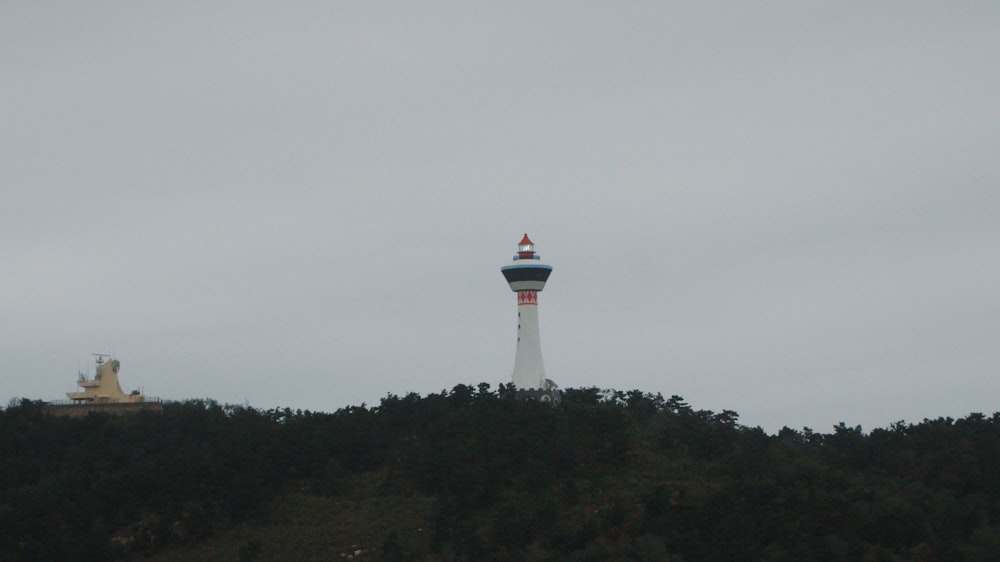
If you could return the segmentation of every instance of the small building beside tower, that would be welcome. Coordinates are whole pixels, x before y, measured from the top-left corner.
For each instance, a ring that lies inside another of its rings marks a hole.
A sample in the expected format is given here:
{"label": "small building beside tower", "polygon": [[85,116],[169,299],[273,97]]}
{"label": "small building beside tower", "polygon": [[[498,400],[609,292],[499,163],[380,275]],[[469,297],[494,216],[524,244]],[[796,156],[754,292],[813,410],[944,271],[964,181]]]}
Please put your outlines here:
{"label": "small building beside tower", "polygon": [[123,391],[118,378],[120,362],[108,355],[95,353],[96,362],[95,373],[92,379],[82,372],[78,373],[77,385],[83,390],[65,393],[69,402],[49,402],[46,408],[48,412],[58,416],[83,417],[93,412],[120,414],[145,410],[162,412],[163,408],[161,401],[157,398],[148,398],[138,389],[127,394]]}

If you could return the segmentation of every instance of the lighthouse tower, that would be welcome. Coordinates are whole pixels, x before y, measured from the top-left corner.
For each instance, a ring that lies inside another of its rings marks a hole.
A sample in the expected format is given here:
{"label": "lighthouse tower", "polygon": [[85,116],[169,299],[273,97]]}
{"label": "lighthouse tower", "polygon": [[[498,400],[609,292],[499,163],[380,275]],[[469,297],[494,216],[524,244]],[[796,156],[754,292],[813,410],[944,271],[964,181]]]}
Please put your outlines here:
{"label": "lighthouse tower", "polygon": [[534,244],[526,233],[518,245],[518,253],[513,257],[514,264],[502,267],[501,271],[512,290],[517,294],[518,312],[518,323],[516,353],[512,381],[517,388],[530,394],[537,394],[543,399],[552,399],[556,386],[552,381],[546,378],[542,357],[538,317],[538,293],[542,291],[553,267],[540,263],[540,257],[534,252]]}

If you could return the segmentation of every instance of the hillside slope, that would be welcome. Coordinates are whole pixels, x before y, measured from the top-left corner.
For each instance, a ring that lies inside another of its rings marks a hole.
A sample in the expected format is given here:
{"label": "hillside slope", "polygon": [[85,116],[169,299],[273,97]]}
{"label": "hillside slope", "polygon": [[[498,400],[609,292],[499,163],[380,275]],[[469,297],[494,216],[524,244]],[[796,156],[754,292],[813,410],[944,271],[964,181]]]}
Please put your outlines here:
{"label": "hillside slope", "polygon": [[520,400],[510,388],[482,384],[429,395],[386,396],[377,407],[350,407],[331,413],[252,409],[199,400],[165,405],[163,413],[142,412],[123,416],[93,415],[77,420],[48,416],[40,403],[26,402],[0,413],[0,561],[15,560],[515,560],[986,560],[1000,549],[1000,414],[935,419],[866,432],[841,424],[828,434],[785,429],[774,435],[739,425],[736,413],[695,410],[678,397],[589,389],[568,389],[559,406]]}

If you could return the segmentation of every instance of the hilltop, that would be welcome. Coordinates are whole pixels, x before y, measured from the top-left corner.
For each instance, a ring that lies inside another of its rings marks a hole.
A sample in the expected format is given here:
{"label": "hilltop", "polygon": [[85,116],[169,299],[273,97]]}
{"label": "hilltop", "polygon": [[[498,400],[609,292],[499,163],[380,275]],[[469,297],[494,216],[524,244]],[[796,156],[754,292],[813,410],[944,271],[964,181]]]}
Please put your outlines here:
{"label": "hilltop", "polygon": [[931,419],[866,432],[842,423],[828,433],[785,428],[775,434],[740,425],[736,412],[697,410],[679,397],[588,388],[566,390],[559,405],[517,399],[512,387],[480,384],[429,395],[386,396],[377,406],[348,407],[332,413],[226,406],[207,399],[165,404],[162,413],[145,412],[116,416],[95,413],[78,420],[47,415],[41,402],[24,401],[0,411],[0,561],[15,560],[563,560],[986,560],[1000,551],[1000,414]]}

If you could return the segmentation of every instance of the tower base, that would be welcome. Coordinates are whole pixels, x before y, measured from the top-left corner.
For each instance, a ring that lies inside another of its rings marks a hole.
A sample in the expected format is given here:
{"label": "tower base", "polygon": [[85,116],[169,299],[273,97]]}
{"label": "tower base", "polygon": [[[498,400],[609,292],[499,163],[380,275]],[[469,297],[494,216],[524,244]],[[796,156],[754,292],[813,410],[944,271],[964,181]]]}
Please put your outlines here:
{"label": "tower base", "polygon": [[550,379],[545,379],[544,384],[544,388],[517,388],[516,395],[520,398],[530,400],[537,400],[543,402],[559,403],[561,400],[561,392],[556,384]]}

